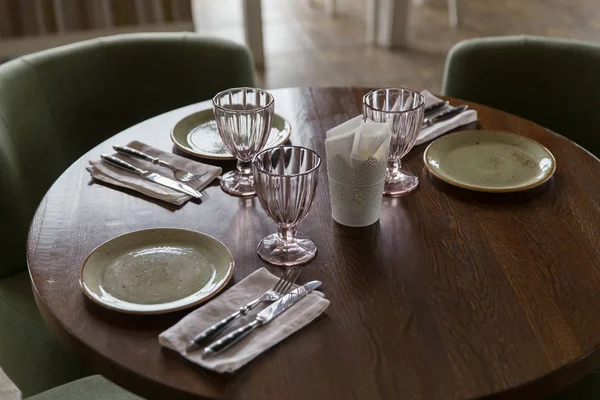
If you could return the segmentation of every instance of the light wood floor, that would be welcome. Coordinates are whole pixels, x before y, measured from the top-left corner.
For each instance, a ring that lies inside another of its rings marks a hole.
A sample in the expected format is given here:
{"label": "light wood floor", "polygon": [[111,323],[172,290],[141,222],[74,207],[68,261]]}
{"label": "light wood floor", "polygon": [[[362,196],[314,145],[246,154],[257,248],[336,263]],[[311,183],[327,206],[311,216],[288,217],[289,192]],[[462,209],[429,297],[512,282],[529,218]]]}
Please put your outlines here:
{"label": "light wood floor", "polygon": [[[459,0],[460,23],[456,30],[448,26],[446,0],[415,0],[412,10],[409,49],[390,51],[369,46],[365,43],[364,0],[338,0],[339,13],[335,18],[326,17],[318,0],[312,8],[309,0],[263,0],[263,10],[266,68],[260,75],[261,85],[267,88],[299,86],[339,86],[348,85],[373,87],[402,86],[439,92],[446,53],[454,44],[468,38],[486,36],[524,34],[563,37],[600,41],[600,0]],[[243,41],[241,0],[195,0],[197,4],[197,31],[203,34],[230,38],[237,41]]]}

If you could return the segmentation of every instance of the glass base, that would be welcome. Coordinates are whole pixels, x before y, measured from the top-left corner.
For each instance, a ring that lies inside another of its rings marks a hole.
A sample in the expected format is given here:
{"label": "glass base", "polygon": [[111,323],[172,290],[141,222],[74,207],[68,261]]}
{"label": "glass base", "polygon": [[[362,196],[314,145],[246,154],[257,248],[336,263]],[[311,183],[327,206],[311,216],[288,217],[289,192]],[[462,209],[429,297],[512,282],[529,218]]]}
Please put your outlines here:
{"label": "glass base", "polygon": [[252,175],[244,175],[238,170],[234,170],[224,174],[220,178],[220,185],[223,191],[235,196],[242,197],[248,197],[256,195],[254,180]]}
{"label": "glass base", "polygon": [[257,252],[261,259],[271,264],[283,266],[293,266],[305,263],[315,257],[317,250],[317,246],[309,239],[301,235],[296,235],[292,241],[282,241],[276,232],[264,238],[259,244],[257,248]]}
{"label": "glass base", "polygon": [[418,187],[419,181],[417,177],[411,173],[400,170],[398,170],[394,175],[390,176],[391,175],[386,176],[386,179],[384,187],[384,195],[392,197],[397,197],[402,196],[408,194],[413,191]]}

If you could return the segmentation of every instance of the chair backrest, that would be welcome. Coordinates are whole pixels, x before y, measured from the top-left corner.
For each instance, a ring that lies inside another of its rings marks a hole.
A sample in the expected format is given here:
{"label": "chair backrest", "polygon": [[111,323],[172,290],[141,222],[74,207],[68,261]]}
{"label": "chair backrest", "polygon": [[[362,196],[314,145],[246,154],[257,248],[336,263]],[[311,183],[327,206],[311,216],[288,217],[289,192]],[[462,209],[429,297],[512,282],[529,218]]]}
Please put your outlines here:
{"label": "chair backrest", "polygon": [[229,87],[255,86],[251,55],[244,46],[221,40],[204,38],[188,33],[169,34],[139,34],[114,36],[77,43],[21,57],[0,66],[0,278],[25,267],[25,244],[27,230],[36,207],[54,180],[75,160],[100,142],[126,128],[148,118],[175,108],[209,99],[219,91]]}
{"label": "chair backrest", "polygon": [[532,120],[574,141],[594,154],[600,157],[600,89],[600,44],[572,40],[542,37],[519,36],[472,39],[458,43],[450,51],[447,58],[442,94],[491,106]]}

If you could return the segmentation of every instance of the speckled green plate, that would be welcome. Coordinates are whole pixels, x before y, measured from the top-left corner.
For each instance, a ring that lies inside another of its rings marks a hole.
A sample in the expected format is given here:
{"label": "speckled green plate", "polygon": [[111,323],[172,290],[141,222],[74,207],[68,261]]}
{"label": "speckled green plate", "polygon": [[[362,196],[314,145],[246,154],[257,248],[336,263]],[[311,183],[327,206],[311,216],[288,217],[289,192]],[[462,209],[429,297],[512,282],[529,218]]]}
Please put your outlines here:
{"label": "speckled green plate", "polygon": [[219,241],[202,233],[179,229],[164,228],[135,231],[112,239],[99,246],[86,258],[81,268],[79,280],[83,293],[93,301],[104,307],[121,312],[136,314],[157,314],[175,311],[194,306],[216,295],[232,277],[234,265],[233,259],[227,248]]}
{"label": "speckled green plate", "polygon": [[430,172],[438,178],[452,185],[471,190],[485,192],[513,192],[525,190],[538,186],[550,179],[556,168],[556,160],[550,151],[540,144],[523,136],[505,132],[484,130],[473,131],[463,131],[443,136],[431,143],[424,152],[424,161]]}
{"label": "speckled green plate", "polygon": [[[205,110],[189,115],[178,122],[174,127],[171,133],[171,139],[178,148],[183,151],[204,158],[226,160],[233,160],[235,159],[227,150],[219,135],[216,123],[212,109]],[[265,148],[277,146],[282,144],[288,140],[291,133],[291,127],[288,121],[274,113],[271,132]]]}

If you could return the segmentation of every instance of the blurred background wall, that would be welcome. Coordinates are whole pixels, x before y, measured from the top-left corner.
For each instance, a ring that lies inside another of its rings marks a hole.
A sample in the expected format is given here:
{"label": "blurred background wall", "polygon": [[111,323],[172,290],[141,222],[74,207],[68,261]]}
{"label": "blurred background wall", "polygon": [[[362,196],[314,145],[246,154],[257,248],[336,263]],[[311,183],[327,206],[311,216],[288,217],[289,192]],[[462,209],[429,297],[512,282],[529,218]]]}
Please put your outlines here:
{"label": "blurred background wall", "polygon": [[117,33],[148,31],[172,31],[193,30],[191,6],[190,0],[0,0],[0,60],[10,58],[62,44]]}

